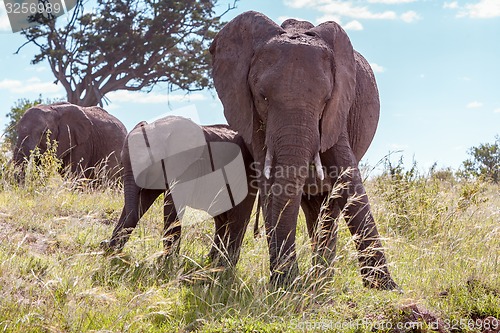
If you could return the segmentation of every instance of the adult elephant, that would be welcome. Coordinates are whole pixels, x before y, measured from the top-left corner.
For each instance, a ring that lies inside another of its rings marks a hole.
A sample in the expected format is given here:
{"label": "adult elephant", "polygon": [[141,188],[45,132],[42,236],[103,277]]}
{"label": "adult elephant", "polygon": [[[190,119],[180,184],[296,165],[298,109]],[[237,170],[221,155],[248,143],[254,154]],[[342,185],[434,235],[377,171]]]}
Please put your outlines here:
{"label": "adult elephant", "polygon": [[[120,154],[127,132],[123,124],[116,118],[98,106],[82,107],[65,102],[61,102],[48,105],[37,105],[27,110],[17,125],[17,141],[14,152],[14,163],[24,169],[24,163],[34,149],[38,147],[43,154],[47,149],[47,136],[50,132],[49,139],[57,141],[57,157],[62,160],[62,172],[70,171],[71,173],[91,179],[100,176],[103,169],[110,178],[118,178],[120,174]],[[99,168],[99,174],[95,173],[95,168]]]}
{"label": "adult elephant", "polygon": [[[270,258],[271,281],[278,284],[289,283],[298,273],[295,246],[296,223],[301,201],[315,254],[315,262],[329,265],[335,260],[336,221],[341,211],[355,240],[359,256],[362,277],[366,286],[384,289],[397,288],[389,273],[381,243],[358,168],[358,163],[371,143],[379,119],[379,97],[374,75],[367,61],[353,49],[348,36],[336,22],[328,22],[315,26],[308,22],[289,19],[279,26],[262,14],[251,11],[241,14],[224,26],[215,38],[210,48],[213,59],[213,76],[216,89],[224,107],[224,114],[231,128],[237,130],[251,148],[254,160],[258,163],[259,187],[263,204]],[[329,196],[335,183],[344,183],[340,190]]]}
{"label": "adult elephant", "polygon": [[164,223],[163,242],[166,256],[177,250],[181,233],[181,220],[184,210],[188,206],[205,211],[214,216],[215,234],[210,255],[211,259],[227,266],[235,266],[238,260],[241,245],[251,214],[257,191],[257,187],[251,183],[255,178],[255,173],[251,166],[253,159],[242,138],[226,125],[199,126],[190,120],[182,117],[168,116],[151,123],[141,122],[128,134],[122,152],[124,195],[124,207],[110,239],[101,243],[105,250],[121,251],[140,219],[160,195],[164,193]]}

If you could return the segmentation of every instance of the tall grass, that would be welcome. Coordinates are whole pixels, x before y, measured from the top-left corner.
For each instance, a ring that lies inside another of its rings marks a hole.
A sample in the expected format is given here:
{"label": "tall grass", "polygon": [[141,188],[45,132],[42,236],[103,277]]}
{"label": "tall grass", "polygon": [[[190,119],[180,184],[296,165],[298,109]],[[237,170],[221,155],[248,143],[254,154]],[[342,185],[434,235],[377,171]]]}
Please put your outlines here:
{"label": "tall grass", "polygon": [[[500,250],[498,241],[500,234],[500,187],[480,182],[464,181],[432,173],[420,174],[416,168],[391,170],[368,181],[366,186],[394,278],[404,290],[404,294],[366,289],[362,285],[354,243],[344,222],[339,223],[338,261],[332,272],[318,276],[311,266],[311,252],[303,215],[298,216],[297,244],[300,277],[288,290],[269,287],[269,261],[265,237],[254,239],[251,231],[245,236],[240,261],[235,269],[223,271],[206,261],[211,244],[214,223],[210,220],[197,224],[184,223],[180,253],[165,261],[161,249],[162,202],[156,202],[137,227],[122,254],[105,256],[99,246],[100,241],[109,237],[121,211],[123,198],[120,187],[85,186],[48,171],[57,166],[49,160],[42,165],[40,184],[18,186],[10,177],[6,160],[2,161],[0,210],[0,330],[7,332],[178,332],[241,332],[324,331],[355,332],[386,331],[397,332],[430,331],[434,327],[449,328],[454,325],[466,332],[480,327],[489,316],[500,318]],[[480,324],[464,327],[471,320]]]}

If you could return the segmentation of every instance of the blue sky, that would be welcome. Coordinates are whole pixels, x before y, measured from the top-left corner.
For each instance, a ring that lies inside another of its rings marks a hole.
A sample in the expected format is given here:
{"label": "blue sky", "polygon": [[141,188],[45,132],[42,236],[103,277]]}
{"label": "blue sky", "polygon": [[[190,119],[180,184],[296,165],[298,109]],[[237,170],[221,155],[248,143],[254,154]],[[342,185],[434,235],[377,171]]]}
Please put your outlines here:
{"label": "blue sky", "polygon": [[[408,165],[414,158],[422,170],[437,162],[439,167],[458,167],[467,156],[467,148],[486,142],[493,142],[495,135],[500,133],[500,0],[467,0],[461,1],[421,0],[358,0],[348,1],[326,0],[242,0],[237,3],[237,8],[225,15],[226,21],[247,10],[260,11],[278,23],[289,17],[307,20],[315,24],[334,19],[345,28],[355,49],[362,53],[372,65],[377,79],[381,100],[381,116],[376,136],[364,160],[373,165],[391,151],[401,151],[394,159],[402,155]],[[52,83],[54,79],[47,64],[29,65],[35,48],[24,47],[18,56],[13,54],[24,39],[18,34],[11,33],[3,4],[0,5],[0,128],[5,127],[5,115],[19,98],[36,98],[41,92],[44,97],[65,97],[63,88]],[[192,110],[196,108],[199,121],[204,124],[225,122],[221,105],[214,91],[197,92],[187,96],[181,92],[168,94],[165,87],[157,87],[149,94],[120,91],[107,95],[112,102],[105,108],[123,121],[129,130],[140,120],[149,120],[168,113],[192,114],[177,109]],[[224,10],[230,2],[219,0],[220,10]]]}

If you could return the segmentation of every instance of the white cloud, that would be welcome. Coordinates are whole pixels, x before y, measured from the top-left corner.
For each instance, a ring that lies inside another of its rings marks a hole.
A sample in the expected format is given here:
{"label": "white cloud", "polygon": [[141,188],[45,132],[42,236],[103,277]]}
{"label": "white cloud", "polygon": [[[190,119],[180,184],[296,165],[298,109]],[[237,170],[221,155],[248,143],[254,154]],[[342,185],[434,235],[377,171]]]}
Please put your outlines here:
{"label": "white cloud", "polygon": [[0,31],[12,31],[11,29],[10,22],[7,15],[3,1],[0,1],[3,4],[0,4]]}
{"label": "white cloud", "polygon": [[340,24],[346,18],[351,19],[349,23],[345,24],[346,30],[363,30],[360,20],[366,19],[391,20],[401,19],[402,21],[407,23],[414,22],[421,19],[420,15],[414,11],[408,11],[400,14],[392,10],[375,11],[368,5],[375,4],[395,5],[405,3],[410,3],[417,0],[369,0],[362,2],[357,1],[325,0],[284,0],[285,5],[294,8],[306,8],[315,10],[321,12],[321,16],[316,19],[317,24],[327,21],[334,21]]}
{"label": "white cloud", "polygon": [[28,66],[24,68],[25,71],[30,72],[35,72],[39,73],[47,71],[48,67],[44,66]]}
{"label": "white cloud", "polygon": [[465,17],[481,19],[489,18],[500,17],[500,1],[496,0],[481,0],[473,4],[467,4],[463,7],[456,6],[460,9],[456,17]]}
{"label": "white cloud", "polygon": [[26,80],[26,82],[31,83],[38,83],[42,81],[40,79],[36,77],[31,77],[33,78],[28,78],[30,79]]}
{"label": "white cloud", "polygon": [[369,3],[373,3],[388,4],[390,5],[395,4],[401,4],[414,2],[417,0],[368,0]]}
{"label": "white cloud", "polygon": [[339,24],[341,24],[341,20],[340,16],[331,14],[326,14],[316,19],[316,24],[320,24],[324,22],[331,21],[333,21]]}
{"label": "white cloud", "polygon": [[385,68],[384,67],[379,65],[375,63],[370,63],[370,65],[374,73],[381,73],[385,72]]}
{"label": "white cloud", "polygon": [[291,7],[294,8],[300,8],[309,7],[317,5],[320,1],[314,0],[285,0],[284,2],[285,6]]}
{"label": "white cloud", "polygon": [[454,1],[450,2],[446,2],[443,4],[443,8],[448,9],[457,9],[459,7],[457,1]]}
{"label": "white cloud", "polygon": [[348,22],[347,24],[343,25],[343,28],[346,30],[359,31],[363,30],[363,26],[359,21],[355,20]]}
{"label": "white cloud", "polygon": [[474,101],[469,103],[465,106],[468,108],[479,108],[483,106],[483,103],[476,101]]}
{"label": "white cloud", "polygon": [[21,81],[15,80],[3,79],[5,80],[0,81],[0,89],[10,90],[18,87],[22,86],[22,85]]}
{"label": "white cloud", "polygon": [[494,113],[500,113],[500,108],[498,108],[494,110]]}
{"label": "white cloud", "polygon": [[388,147],[390,151],[397,151],[404,150],[409,148],[409,146],[405,144],[392,143],[388,145]]}
{"label": "white cloud", "polygon": [[356,19],[396,19],[397,15],[394,11],[372,12],[367,7],[363,6],[354,6],[352,2],[336,1],[329,1],[329,3],[318,7],[319,10],[328,14],[348,17]]}
{"label": "white cloud", "polygon": [[200,93],[193,93],[189,95],[183,94],[162,94],[156,93],[134,92],[123,90],[111,92],[105,96],[109,98],[112,103],[125,102],[129,102],[143,104],[156,104],[174,102],[185,102],[205,100],[206,96]]}
{"label": "white cloud", "polygon": [[43,93],[44,95],[49,94],[62,94],[64,93],[63,89],[61,85],[57,85],[51,82],[42,82],[38,77],[33,77],[25,81],[4,79],[5,80],[0,81],[0,90],[6,90],[11,93],[19,94],[26,93]]}
{"label": "white cloud", "polygon": [[414,11],[407,11],[401,15],[401,19],[405,22],[407,23],[411,23],[421,19],[420,15]]}

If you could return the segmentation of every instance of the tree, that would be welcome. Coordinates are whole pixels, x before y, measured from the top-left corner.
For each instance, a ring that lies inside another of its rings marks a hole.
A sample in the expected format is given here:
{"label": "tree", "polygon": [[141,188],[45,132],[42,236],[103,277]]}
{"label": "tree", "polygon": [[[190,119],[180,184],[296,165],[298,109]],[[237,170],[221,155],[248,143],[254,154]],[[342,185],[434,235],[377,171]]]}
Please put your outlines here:
{"label": "tree", "polygon": [[489,181],[496,183],[500,183],[500,135],[496,135],[494,144],[485,143],[487,144],[481,144],[477,147],[473,147],[468,150],[468,154],[473,157],[463,162],[461,174],[467,177],[482,177]]}
{"label": "tree", "polygon": [[38,104],[42,104],[42,97],[41,95],[36,99],[32,101],[26,98],[18,99],[15,103],[13,107],[11,107],[10,112],[5,115],[9,119],[4,130],[4,137],[5,143],[9,144],[12,149],[16,145],[17,139],[16,125],[24,114],[26,110]]}
{"label": "tree", "polygon": [[18,99],[10,110],[6,115],[9,120],[5,127],[3,136],[4,138],[4,142],[10,146],[11,150],[15,147],[17,140],[17,134],[16,127],[19,121],[26,111],[27,110],[35,105],[43,103],[50,104],[55,102],[59,100],[46,99],[45,102],[40,94],[39,97],[32,101],[28,99],[24,98]]}
{"label": "tree", "polygon": [[[55,83],[60,82],[66,91],[69,102],[83,106],[100,105],[108,92],[119,90],[136,91],[151,87],[160,82],[166,82],[169,91],[181,89],[189,92],[213,86],[209,75],[210,61],[208,47],[216,32],[222,27],[221,16],[215,15],[216,0],[97,0],[97,7],[85,14],[83,0],[77,0],[76,6],[68,23],[60,27],[53,18],[42,15],[34,16],[30,19],[40,24],[22,31],[27,40],[19,49],[32,42],[40,49],[31,62],[35,64],[47,59],[56,79]],[[227,8],[233,10],[235,3]]]}

